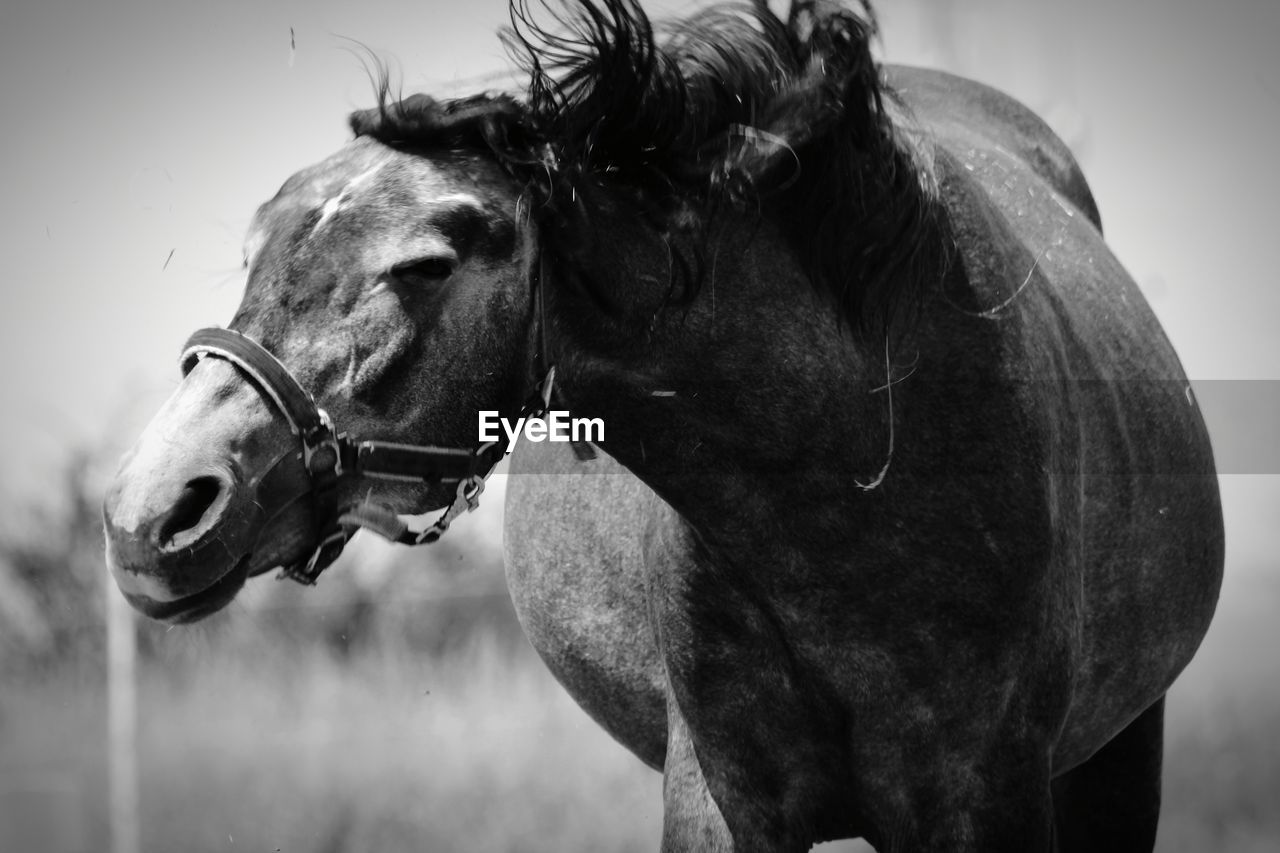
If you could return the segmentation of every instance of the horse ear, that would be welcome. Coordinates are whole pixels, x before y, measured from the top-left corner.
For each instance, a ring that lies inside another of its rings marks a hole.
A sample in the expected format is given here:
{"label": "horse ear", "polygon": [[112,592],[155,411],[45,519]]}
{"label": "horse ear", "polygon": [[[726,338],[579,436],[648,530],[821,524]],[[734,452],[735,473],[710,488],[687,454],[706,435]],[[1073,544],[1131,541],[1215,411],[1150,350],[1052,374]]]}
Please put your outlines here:
{"label": "horse ear", "polygon": [[400,101],[381,100],[377,107],[351,113],[348,124],[356,136],[369,136],[386,144],[448,147],[484,145],[493,151],[505,166],[537,161],[537,139],[528,126],[526,107],[508,95],[486,95],[441,102],[423,94],[415,94]]}
{"label": "horse ear", "polygon": [[847,5],[831,0],[807,0],[793,4],[787,27],[803,71],[797,80],[768,104],[761,120],[752,126],[734,125],[715,143],[730,152],[719,177],[732,196],[751,190],[756,194],[781,191],[797,179],[803,162],[798,151],[815,139],[822,139],[839,123],[849,127],[863,145],[878,147],[881,106],[878,68],[871,55],[870,42],[876,31],[874,20],[857,15]]}
{"label": "horse ear", "polygon": [[384,125],[384,107],[381,106],[352,112],[348,117],[348,125],[354,136],[369,136],[375,138],[380,138],[380,132]]}
{"label": "horse ear", "polygon": [[787,28],[795,44],[802,54],[811,41],[814,32],[833,18],[840,16],[854,16],[867,23],[872,34],[879,32],[878,21],[868,0],[861,0],[856,4],[844,2],[840,0],[793,0],[788,15]]}
{"label": "horse ear", "polygon": [[416,94],[399,101],[389,101],[384,93],[380,93],[380,100],[376,107],[351,113],[347,122],[355,136],[369,136],[385,143],[406,143],[418,139],[425,139],[438,134],[442,124],[441,119],[444,111],[438,102],[425,94]]}

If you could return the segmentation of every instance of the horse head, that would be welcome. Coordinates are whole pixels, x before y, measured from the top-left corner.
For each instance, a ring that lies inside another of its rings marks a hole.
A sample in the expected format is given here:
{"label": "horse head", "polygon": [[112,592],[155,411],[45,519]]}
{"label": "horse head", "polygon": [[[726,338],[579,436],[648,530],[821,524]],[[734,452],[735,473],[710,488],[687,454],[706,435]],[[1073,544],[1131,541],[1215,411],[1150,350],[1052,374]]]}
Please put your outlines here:
{"label": "horse head", "polygon": [[[245,248],[246,292],[228,332],[193,338],[183,358],[185,378],[125,459],[104,503],[109,562],[121,589],[144,614],[177,621],[199,618],[229,602],[246,578],[279,565],[297,579],[312,581],[357,523],[387,531],[395,515],[458,506],[465,484],[456,477],[374,478],[328,426],[384,444],[442,446],[473,454],[467,481],[490,469],[501,451],[476,461],[478,409],[515,413],[536,390],[550,388],[544,315],[553,316],[556,335],[598,355],[656,339],[655,319],[668,305],[695,297],[709,268],[742,282],[740,302],[757,296],[727,260],[748,250],[767,254],[767,239],[794,242],[797,256],[848,260],[855,272],[913,213],[916,194],[893,184],[840,194],[875,211],[835,252],[811,250],[822,229],[797,225],[797,235],[756,238],[754,228],[718,228],[716,219],[757,208],[762,198],[786,188],[802,209],[834,179],[817,169],[798,174],[795,150],[833,132],[871,153],[888,136],[874,91],[865,24],[853,16],[827,15],[822,24],[789,30],[766,10],[727,9],[693,22],[659,62],[647,18],[621,1],[600,18],[584,2],[579,56],[552,77],[537,57],[557,48],[557,38],[517,15],[516,40],[532,73],[527,102],[492,94],[441,103],[420,95],[393,102],[384,82],[378,106],[350,117],[356,140],[324,161],[293,175],[253,218]],[[759,287],[752,322],[774,322],[790,295]],[[732,32],[744,54],[732,64],[705,48],[720,31]],[[646,453],[640,437],[624,434],[610,449],[620,460]],[[829,282],[833,301],[856,304],[864,290],[845,288],[846,271]],[[672,365],[707,364],[705,355],[668,346]],[[689,322],[718,323],[714,300],[702,300]],[[609,359],[592,357],[591,372],[607,380]],[[338,529],[336,507],[364,514]],[[679,323],[663,332],[685,345],[691,338]],[[535,286],[546,268],[557,286]],[[738,373],[754,369],[744,356]]]}
{"label": "horse head", "polygon": [[[426,157],[360,135],[338,153],[292,176],[253,218],[245,248],[246,289],[230,328],[275,359],[340,430],[396,444],[424,443],[466,449],[476,445],[476,410],[499,404],[514,412],[526,387],[532,256],[528,230],[521,227],[519,187],[491,158],[442,149]],[[292,418],[277,400],[281,392],[242,359],[200,356],[205,349],[196,345],[184,357],[185,377],[124,459],[104,506],[109,564],[121,589],[138,610],[157,618],[180,622],[200,618],[228,603],[249,576],[307,559],[328,520],[317,517],[314,479]],[[439,479],[373,479],[348,469],[331,485],[336,506],[375,505],[384,513],[421,513],[452,504],[456,490]],[[374,115],[352,118],[356,131]]]}

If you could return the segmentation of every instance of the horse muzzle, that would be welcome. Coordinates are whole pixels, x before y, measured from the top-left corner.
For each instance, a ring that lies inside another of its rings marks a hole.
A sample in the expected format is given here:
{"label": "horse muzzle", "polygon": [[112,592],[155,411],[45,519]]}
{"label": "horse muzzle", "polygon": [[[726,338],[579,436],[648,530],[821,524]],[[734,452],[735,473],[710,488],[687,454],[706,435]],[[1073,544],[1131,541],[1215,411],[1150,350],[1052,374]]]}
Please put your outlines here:
{"label": "horse muzzle", "polygon": [[103,509],[108,565],[121,591],[135,608],[149,617],[175,622],[194,621],[228,604],[251,575],[298,560],[314,535],[307,495],[311,487],[288,425],[225,363],[212,362],[195,370],[162,408],[124,460],[105,497]]}
{"label": "horse muzzle", "polygon": [[[108,562],[124,594],[143,614],[170,621],[190,621],[212,612],[230,601],[248,577],[279,565],[285,576],[309,585],[339,555],[350,536],[362,526],[403,545],[434,543],[460,513],[475,509],[487,475],[504,453],[496,441],[465,448],[356,440],[335,430],[331,421],[289,369],[258,342],[236,331],[208,328],[192,334],[180,360],[186,380],[145,431],[134,451],[126,458],[104,504]],[[412,530],[389,506],[366,498],[343,508],[338,499],[339,483],[370,478],[414,483],[451,497],[434,504],[447,510],[429,528]],[[555,369],[549,369],[522,409],[522,414],[541,414],[549,404]]]}

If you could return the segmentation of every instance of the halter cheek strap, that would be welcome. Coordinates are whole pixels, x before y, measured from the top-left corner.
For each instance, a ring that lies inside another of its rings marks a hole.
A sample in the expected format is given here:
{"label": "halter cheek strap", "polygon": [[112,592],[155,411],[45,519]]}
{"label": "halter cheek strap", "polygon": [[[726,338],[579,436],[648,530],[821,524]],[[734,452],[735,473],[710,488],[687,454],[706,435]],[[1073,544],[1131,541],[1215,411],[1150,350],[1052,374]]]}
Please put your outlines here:
{"label": "halter cheek strap", "polygon": [[[376,441],[358,441],[336,430],[329,416],[276,357],[255,340],[235,331],[207,327],[194,333],[184,347],[180,362],[184,377],[202,357],[215,357],[234,363],[274,403],[301,444],[301,460],[310,480],[310,496],[317,543],[309,558],[282,569],[282,575],[309,586],[339,556],[352,533],[363,526],[393,541],[411,545],[435,543],[458,515],[476,508],[487,476],[504,454],[495,441],[466,449]],[[424,530],[414,531],[390,509],[367,501],[339,512],[336,489],[342,477],[370,477],[456,487],[455,498],[442,516]],[[521,410],[522,415],[541,416],[553,391],[554,369],[550,367],[538,388]]]}

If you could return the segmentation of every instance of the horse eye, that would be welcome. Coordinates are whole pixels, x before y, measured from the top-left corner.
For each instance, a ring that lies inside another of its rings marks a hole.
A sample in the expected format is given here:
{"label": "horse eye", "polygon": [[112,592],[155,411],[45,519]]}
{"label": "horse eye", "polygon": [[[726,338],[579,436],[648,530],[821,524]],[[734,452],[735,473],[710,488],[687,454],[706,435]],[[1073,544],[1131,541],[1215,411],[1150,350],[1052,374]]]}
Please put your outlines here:
{"label": "horse eye", "polygon": [[451,276],[454,271],[455,263],[452,259],[441,257],[429,257],[391,267],[390,274],[398,280],[410,284],[431,284],[438,283]]}

